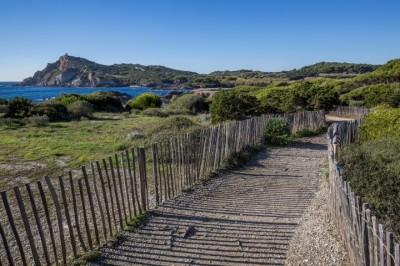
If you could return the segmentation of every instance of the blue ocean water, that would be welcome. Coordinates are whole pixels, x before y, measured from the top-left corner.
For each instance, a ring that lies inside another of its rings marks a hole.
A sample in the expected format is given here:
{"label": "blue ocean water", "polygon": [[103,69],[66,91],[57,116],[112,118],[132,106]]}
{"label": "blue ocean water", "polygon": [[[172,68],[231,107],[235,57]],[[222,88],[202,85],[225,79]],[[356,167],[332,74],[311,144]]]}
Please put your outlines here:
{"label": "blue ocean water", "polygon": [[122,93],[126,93],[133,97],[145,92],[152,92],[160,95],[167,94],[171,91],[167,90],[157,90],[145,87],[114,87],[104,88],[84,87],[86,88],[78,87],[55,87],[33,86],[12,86],[18,83],[16,82],[0,82],[0,98],[6,99],[10,99],[19,96],[23,97],[28,98],[36,102],[40,102],[51,98],[60,96],[61,93],[69,94],[72,93],[82,94],[89,93],[100,90],[105,91],[118,91]]}

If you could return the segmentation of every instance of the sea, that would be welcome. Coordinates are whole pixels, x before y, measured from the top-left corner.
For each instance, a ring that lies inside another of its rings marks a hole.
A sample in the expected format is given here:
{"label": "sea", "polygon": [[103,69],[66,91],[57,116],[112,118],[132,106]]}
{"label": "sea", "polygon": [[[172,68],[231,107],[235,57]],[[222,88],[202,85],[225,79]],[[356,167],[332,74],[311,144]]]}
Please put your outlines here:
{"label": "sea", "polygon": [[18,96],[28,98],[35,102],[40,102],[56,97],[60,96],[62,93],[67,94],[75,93],[78,94],[83,94],[90,93],[96,91],[117,91],[122,93],[126,93],[133,97],[145,92],[152,92],[156,94],[163,95],[167,94],[171,91],[167,90],[159,90],[146,87],[109,87],[105,88],[99,87],[59,87],[37,86],[15,86],[19,82],[0,82],[0,98],[6,99],[10,99]]}

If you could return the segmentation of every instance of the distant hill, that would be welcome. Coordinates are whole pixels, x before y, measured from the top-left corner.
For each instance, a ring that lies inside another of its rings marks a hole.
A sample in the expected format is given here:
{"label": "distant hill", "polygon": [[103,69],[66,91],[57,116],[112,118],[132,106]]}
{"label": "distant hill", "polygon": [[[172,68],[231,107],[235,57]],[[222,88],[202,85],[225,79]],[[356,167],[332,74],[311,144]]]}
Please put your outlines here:
{"label": "distant hill", "polygon": [[266,86],[277,81],[285,81],[302,79],[316,77],[345,78],[352,77],[373,71],[379,67],[375,65],[342,63],[336,63],[322,62],[296,70],[276,72],[267,72],[248,70],[226,71],[216,71],[206,75],[199,74],[194,72],[171,69],[163,66],[146,66],[138,64],[124,64],[104,65],[93,62],[86,59],[72,56],[65,54],[59,58],[56,62],[50,63],[42,70],[36,72],[33,76],[23,80],[19,85],[24,86],[65,86],[88,87],[108,87],[131,86],[133,85],[157,88],[166,88],[170,89],[186,87],[200,88],[203,87],[231,87],[239,85]]}
{"label": "distant hill", "polygon": [[196,77],[201,76],[193,72],[176,70],[162,66],[146,66],[138,64],[127,64],[101,65],[83,58],[76,57],[65,54],[59,58],[59,60],[53,63],[49,63],[42,71],[37,71],[34,76],[23,80],[19,85],[24,86],[65,86],[88,87],[114,87],[135,85],[153,87],[178,87],[183,86]]}

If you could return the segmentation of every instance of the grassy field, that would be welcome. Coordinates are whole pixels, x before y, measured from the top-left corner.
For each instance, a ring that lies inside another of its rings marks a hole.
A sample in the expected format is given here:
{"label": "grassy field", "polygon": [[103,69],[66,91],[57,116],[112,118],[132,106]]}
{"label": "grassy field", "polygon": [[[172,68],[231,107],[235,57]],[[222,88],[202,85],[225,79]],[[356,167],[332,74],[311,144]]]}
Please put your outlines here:
{"label": "grassy field", "polygon": [[[146,145],[159,140],[167,135],[180,130],[185,131],[191,131],[206,125],[206,122],[200,123],[196,116],[173,116],[166,118],[127,114],[96,113],[94,119],[84,121],[62,122],[52,123],[43,127],[35,127],[30,125],[16,126],[4,125],[0,126],[0,190],[7,190],[14,186],[49,175],[53,177],[66,174],[67,169],[76,170],[82,165],[92,160],[99,160],[130,147]],[[135,131],[134,139],[127,135]]]}

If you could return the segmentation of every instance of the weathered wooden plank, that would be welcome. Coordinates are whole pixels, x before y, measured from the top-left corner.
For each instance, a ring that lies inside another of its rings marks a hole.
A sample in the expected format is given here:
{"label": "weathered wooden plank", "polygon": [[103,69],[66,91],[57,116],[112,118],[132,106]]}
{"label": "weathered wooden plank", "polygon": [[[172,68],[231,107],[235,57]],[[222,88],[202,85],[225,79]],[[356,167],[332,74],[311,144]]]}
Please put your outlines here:
{"label": "weathered wooden plank", "polygon": [[124,216],[124,220],[126,223],[128,215],[127,217],[127,215],[125,202],[123,185],[120,170],[119,163],[118,154],[116,154],[114,155],[115,159],[115,166],[117,174],[119,189],[119,193],[120,195],[122,208]]}
{"label": "weathered wooden plank", "polygon": [[64,233],[62,217],[61,210],[58,198],[54,187],[51,181],[49,176],[45,176],[45,181],[49,189],[50,193],[51,196],[54,203],[58,225],[61,244],[62,254],[63,263],[66,264],[66,257],[67,255],[66,250]]}
{"label": "weathered wooden plank", "polygon": [[124,152],[121,152],[121,164],[123,172],[123,177],[125,190],[126,200],[129,217],[129,219],[132,219],[132,211],[131,202],[129,198],[129,190],[127,174],[126,175],[125,159]]}
{"label": "weathered wooden plank", "polygon": [[[125,152],[127,160],[127,164],[130,184],[130,188],[131,200],[132,201],[131,205],[133,208],[133,213],[135,217],[137,214],[136,202],[135,197],[135,189],[134,187],[135,185],[132,172],[133,169],[132,168],[129,151],[127,149]],[[133,152],[133,149],[132,150]]]}
{"label": "weathered wooden plank", "polygon": [[100,218],[103,231],[103,235],[105,240],[107,239],[107,231],[105,221],[104,213],[102,205],[100,198],[98,189],[97,184],[95,172],[94,163],[92,160],[90,163],[91,168],[91,172],[94,190],[96,199],[100,214]]}
{"label": "weathered wooden plank", "polygon": [[[111,181],[106,161],[104,158],[102,161],[104,170],[106,177],[107,186],[109,194],[111,207],[111,218],[112,218],[115,230],[116,231],[118,230],[118,226],[117,224],[115,210],[113,193]],[[113,234],[112,231],[113,231],[111,226],[110,229],[110,238]]]}
{"label": "weathered wooden plank", "polygon": [[394,250],[393,233],[391,232],[386,232],[386,260],[387,258],[386,264],[387,266],[391,266],[394,265]]}
{"label": "weathered wooden plank", "polygon": [[157,165],[158,159],[157,150],[157,146],[156,144],[152,144],[152,153],[153,167],[153,171],[154,185],[156,202],[156,206],[158,206],[160,202],[159,187],[158,172],[158,168],[159,166]]}
{"label": "weathered wooden plank", "polygon": [[135,199],[138,209],[138,210],[141,214],[142,210],[142,209],[139,198],[138,184],[137,177],[138,179],[136,168],[135,153],[135,149],[133,148],[131,148],[132,162],[133,177],[134,185]]}
{"label": "weathered wooden plank", "polygon": [[379,246],[380,260],[380,264],[381,266],[385,266],[385,260],[384,243],[384,228],[382,224],[380,224],[378,225],[379,235],[379,242],[380,248]]}
{"label": "weathered wooden plank", "polygon": [[0,221],[0,236],[2,240],[4,249],[5,249],[7,258],[8,260],[9,265],[11,266],[15,265],[13,259],[8,243],[3,227]]}
{"label": "weathered wooden plank", "polygon": [[114,169],[112,159],[113,158],[109,157],[109,162],[111,173],[114,190],[116,203],[117,203],[118,217],[119,219],[120,229],[123,229],[123,224],[122,213],[119,199],[117,185]]}
{"label": "weathered wooden plank", "polygon": [[[103,198],[104,203],[106,211],[108,226],[110,238],[112,235],[112,227],[110,211],[109,207],[109,203],[106,190],[104,177],[103,176],[99,161],[96,161],[97,173],[98,171],[100,181]],[[105,235],[105,241],[107,241],[108,240],[107,236],[107,232]]]}
{"label": "weathered wooden plank", "polygon": [[98,246],[100,245],[100,240],[99,233],[94,205],[93,198],[92,194],[88,177],[87,173],[86,168],[85,166],[82,166],[81,170],[82,168],[83,179],[85,183],[86,189],[87,194],[89,202],[89,206],[91,214],[94,230],[97,247]]}
{"label": "weathered wooden plank", "polygon": [[45,258],[47,265],[50,265],[50,258],[45,237],[44,234],[40,218],[32,190],[30,184],[25,184],[26,190],[27,190],[29,199],[31,204],[35,219],[39,235],[42,245],[43,250],[43,254]]}
{"label": "weathered wooden plank", "polygon": [[44,211],[45,211],[45,215],[48,228],[50,235],[54,257],[54,259],[57,265],[58,265],[58,260],[57,249],[56,247],[54,233],[50,217],[47,201],[43,187],[41,181],[37,181],[37,187],[38,187],[42,202]]}
{"label": "weathered wooden plank", "polygon": [[81,228],[79,220],[77,205],[75,192],[75,188],[73,180],[72,172],[70,170],[69,173],[69,179],[70,183],[71,195],[72,200],[74,217],[75,225],[76,228],[79,241],[85,253],[87,250],[85,243],[83,239],[83,236],[81,232]]}
{"label": "weathered wooden plank", "polygon": [[69,230],[70,241],[73,253],[74,258],[78,257],[77,256],[77,250],[73,228],[71,222],[69,210],[67,200],[66,195],[63,178],[60,175],[59,177],[59,181],[61,192],[64,209],[65,216],[67,221],[68,230]]}
{"label": "weathered wooden plank", "polygon": [[395,264],[396,266],[400,266],[400,249],[399,244],[396,243],[394,246],[395,258]]}
{"label": "weathered wooden plank", "polygon": [[18,186],[17,188],[17,186],[13,188],[14,191],[21,216],[25,229],[32,254],[34,261],[36,265],[40,265],[41,264],[40,260],[35,243],[32,233],[30,225],[26,212],[25,206]]}
{"label": "weathered wooden plank", "polygon": [[93,249],[93,245],[88,220],[86,209],[86,202],[84,197],[83,188],[83,183],[82,179],[79,179],[78,182],[79,189],[82,209],[83,215],[84,224],[87,238],[89,247],[91,249]]}

